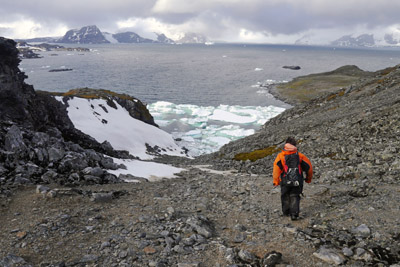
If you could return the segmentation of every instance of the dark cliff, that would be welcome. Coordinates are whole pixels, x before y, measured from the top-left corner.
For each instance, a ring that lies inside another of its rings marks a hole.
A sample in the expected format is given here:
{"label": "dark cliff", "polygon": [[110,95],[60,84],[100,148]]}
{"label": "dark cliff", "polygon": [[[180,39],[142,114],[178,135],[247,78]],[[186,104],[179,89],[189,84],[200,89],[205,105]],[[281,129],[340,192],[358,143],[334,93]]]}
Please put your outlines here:
{"label": "dark cliff", "polygon": [[18,65],[20,61],[18,58],[18,51],[15,47],[16,43],[10,39],[0,38],[0,119],[5,120],[10,120],[26,124],[30,126],[36,126],[39,118],[35,116],[37,112],[31,113],[34,100],[36,95],[32,87],[24,83],[24,79],[26,78],[25,74],[18,69]]}
{"label": "dark cliff", "polygon": [[99,143],[89,136],[85,135],[74,127],[67,114],[65,107],[51,96],[44,93],[36,93],[33,87],[24,82],[26,75],[18,69],[18,65],[20,61],[18,57],[18,51],[15,46],[16,42],[0,37],[0,120],[15,123],[25,128],[35,131],[42,131],[40,132],[53,131],[55,127],[67,141],[72,141],[78,143],[84,147],[92,148],[102,152],[106,152]]}
{"label": "dark cliff", "polygon": [[[118,165],[114,163],[111,158],[106,158],[104,154],[115,157],[130,157],[127,152],[114,150],[109,143],[105,142],[101,144],[91,137],[76,129],[69,118],[65,106],[47,93],[37,93],[32,86],[25,83],[25,74],[19,70],[18,65],[20,61],[14,41],[0,37],[0,196],[11,186],[22,184],[53,183],[78,185],[82,184],[119,182],[118,178],[108,173],[105,169],[117,169]],[[98,171],[93,171],[97,175],[90,175],[93,169]]]}

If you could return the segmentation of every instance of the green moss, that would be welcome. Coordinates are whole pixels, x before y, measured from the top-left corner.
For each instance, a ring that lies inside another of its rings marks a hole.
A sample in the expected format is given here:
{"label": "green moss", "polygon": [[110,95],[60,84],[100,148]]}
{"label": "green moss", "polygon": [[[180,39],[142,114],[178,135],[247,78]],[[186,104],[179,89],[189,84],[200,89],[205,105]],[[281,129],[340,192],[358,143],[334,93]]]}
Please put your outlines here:
{"label": "green moss", "polygon": [[294,99],[299,102],[306,102],[316,97],[318,97],[328,92],[333,92],[341,88],[344,88],[354,83],[359,79],[357,76],[331,74],[326,76],[320,75],[313,75],[298,77],[292,80],[291,82],[278,85],[276,88],[278,94],[290,99]]}
{"label": "green moss", "polygon": [[393,71],[397,70],[396,69],[396,67],[391,67],[384,69],[381,71],[380,71],[382,75],[387,75]]}
{"label": "green moss", "polygon": [[344,95],[345,94],[345,90],[342,90],[336,93],[334,93],[330,95],[325,99],[328,101],[330,101],[336,98]]}
{"label": "green moss", "polygon": [[80,88],[76,88],[78,89],[73,89],[65,93],[53,93],[54,95],[67,96],[74,96],[82,98],[91,99],[107,99],[111,96],[113,97],[117,97],[121,99],[133,101],[134,99],[136,99],[131,96],[124,94],[120,94],[113,92],[109,90],[100,89]]}
{"label": "green moss", "polygon": [[289,85],[289,88],[296,89],[298,89],[300,87],[306,86],[310,84],[311,82],[311,80],[307,79],[301,79],[303,80],[299,80],[293,81],[294,82]]}
{"label": "green moss", "polygon": [[239,160],[244,161],[249,160],[254,162],[255,161],[259,159],[261,159],[265,157],[270,156],[280,151],[281,150],[279,147],[275,146],[271,146],[266,148],[258,150],[255,150],[251,152],[245,153],[240,153],[234,156],[234,160]]}

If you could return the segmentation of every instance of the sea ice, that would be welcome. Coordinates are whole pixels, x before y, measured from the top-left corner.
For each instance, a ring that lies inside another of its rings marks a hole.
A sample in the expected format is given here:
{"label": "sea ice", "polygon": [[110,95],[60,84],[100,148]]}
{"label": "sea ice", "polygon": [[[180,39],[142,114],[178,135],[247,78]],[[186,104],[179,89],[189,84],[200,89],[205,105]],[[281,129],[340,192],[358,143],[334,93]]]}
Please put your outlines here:
{"label": "sea ice", "polygon": [[167,102],[158,102],[148,105],[148,109],[154,117],[157,124],[163,129],[171,133],[179,145],[188,149],[190,156],[196,156],[217,151],[220,147],[228,142],[253,134],[262,125],[271,118],[283,112],[284,108],[270,106],[266,107],[256,106],[237,106],[221,105],[217,107],[210,106],[182,105],[178,105]]}
{"label": "sea ice", "polygon": [[252,123],[256,121],[256,120],[254,117],[244,116],[237,115],[231,112],[230,112],[223,110],[218,110],[218,109],[214,111],[214,112],[210,117],[210,119],[215,120],[223,121],[227,122],[238,123]]}

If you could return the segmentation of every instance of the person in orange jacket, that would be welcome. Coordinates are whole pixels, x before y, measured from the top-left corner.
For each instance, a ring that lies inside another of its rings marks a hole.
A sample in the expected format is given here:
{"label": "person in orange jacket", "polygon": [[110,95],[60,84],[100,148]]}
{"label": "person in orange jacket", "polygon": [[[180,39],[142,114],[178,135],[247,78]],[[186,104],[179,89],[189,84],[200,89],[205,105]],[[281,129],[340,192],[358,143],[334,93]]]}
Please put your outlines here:
{"label": "person in orange jacket", "polygon": [[[293,137],[289,137],[286,141],[283,150],[277,156],[274,162],[273,169],[273,185],[276,186],[281,185],[281,197],[282,211],[284,216],[290,216],[292,220],[297,220],[299,216],[300,208],[300,195],[302,194],[303,186],[303,180],[307,183],[311,183],[313,172],[312,166],[310,160],[303,154],[297,151],[296,141]],[[289,186],[282,183],[282,179],[286,174],[285,167],[287,171],[286,159],[288,159],[288,155],[292,155],[297,153],[299,161],[299,167],[300,177],[298,186]],[[304,180],[303,172],[307,173],[306,174],[306,178]]]}

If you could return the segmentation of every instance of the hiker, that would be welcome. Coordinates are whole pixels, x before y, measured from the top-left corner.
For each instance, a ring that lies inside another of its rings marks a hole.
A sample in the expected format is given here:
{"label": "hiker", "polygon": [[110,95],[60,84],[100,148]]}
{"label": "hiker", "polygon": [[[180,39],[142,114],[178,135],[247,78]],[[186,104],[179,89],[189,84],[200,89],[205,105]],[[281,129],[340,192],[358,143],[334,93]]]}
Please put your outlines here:
{"label": "hiker", "polygon": [[[300,209],[300,195],[302,194],[303,186],[303,182],[310,183],[312,179],[313,172],[310,160],[303,154],[297,151],[296,140],[292,137],[287,138],[283,151],[278,154],[274,162],[273,169],[273,185],[276,186],[281,185],[281,197],[282,211],[284,216],[290,216],[292,220],[298,220]],[[304,180],[303,172],[307,173]]]}

